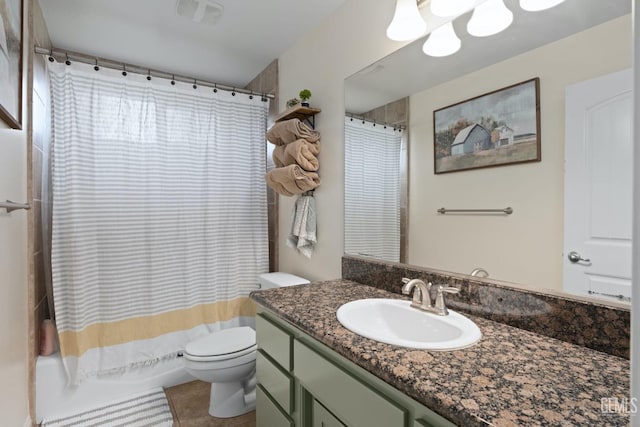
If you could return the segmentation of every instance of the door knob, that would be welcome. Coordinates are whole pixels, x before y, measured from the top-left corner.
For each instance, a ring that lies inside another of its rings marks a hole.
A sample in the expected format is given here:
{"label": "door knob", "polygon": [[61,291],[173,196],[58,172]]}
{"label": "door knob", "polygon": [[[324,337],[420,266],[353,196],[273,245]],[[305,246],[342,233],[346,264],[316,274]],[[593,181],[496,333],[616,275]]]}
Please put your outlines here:
{"label": "door knob", "polygon": [[590,262],[590,259],[582,258],[580,254],[574,251],[571,251],[568,255],[568,257],[569,261],[573,263],[584,262]]}

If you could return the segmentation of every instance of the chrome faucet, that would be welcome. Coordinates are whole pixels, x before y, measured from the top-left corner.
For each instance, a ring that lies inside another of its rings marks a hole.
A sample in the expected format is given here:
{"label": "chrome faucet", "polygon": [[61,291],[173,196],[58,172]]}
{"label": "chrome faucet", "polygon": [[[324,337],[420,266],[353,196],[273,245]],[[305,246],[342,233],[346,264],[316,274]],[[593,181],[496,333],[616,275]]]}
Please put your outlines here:
{"label": "chrome faucet", "polygon": [[458,288],[439,285],[437,287],[437,294],[434,306],[431,302],[430,288],[433,286],[430,282],[426,283],[419,279],[413,279],[403,278],[402,280],[404,284],[402,288],[403,294],[409,295],[413,289],[413,295],[411,307],[428,312],[443,316],[450,314],[446,306],[444,295],[446,293],[456,294],[460,292]]}
{"label": "chrome faucet", "polygon": [[471,276],[475,276],[485,278],[489,277],[489,273],[484,269],[480,267],[476,267],[478,268],[474,268],[470,274]]}
{"label": "chrome faucet", "polygon": [[413,289],[413,295],[411,307],[426,311],[432,309],[430,293],[431,283],[426,283],[419,279],[413,279],[403,278],[402,281],[404,284],[402,288],[402,294],[409,295]]}

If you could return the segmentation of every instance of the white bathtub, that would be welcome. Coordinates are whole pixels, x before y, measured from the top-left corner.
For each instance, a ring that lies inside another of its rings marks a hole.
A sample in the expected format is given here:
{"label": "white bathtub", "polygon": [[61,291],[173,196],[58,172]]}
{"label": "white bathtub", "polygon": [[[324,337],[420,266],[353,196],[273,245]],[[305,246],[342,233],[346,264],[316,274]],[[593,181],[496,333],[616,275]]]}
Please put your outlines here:
{"label": "white bathtub", "polygon": [[36,419],[39,424],[45,418],[79,412],[129,395],[159,387],[168,387],[195,380],[184,370],[182,357],[162,362],[150,367],[141,368],[124,374],[111,377],[96,378],[88,380],[77,387],[68,387],[63,365],[59,353],[49,356],[38,356],[36,363]]}

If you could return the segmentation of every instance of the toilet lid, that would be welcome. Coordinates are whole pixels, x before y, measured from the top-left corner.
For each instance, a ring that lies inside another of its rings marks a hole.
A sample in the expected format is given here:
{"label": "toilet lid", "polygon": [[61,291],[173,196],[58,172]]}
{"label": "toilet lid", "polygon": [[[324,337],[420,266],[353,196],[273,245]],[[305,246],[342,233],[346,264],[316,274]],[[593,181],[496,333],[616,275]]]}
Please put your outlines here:
{"label": "toilet lid", "polygon": [[250,350],[256,346],[256,338],[255,331],[249,327],[235,327],[211,333],[186,345],[185,352],[189,355],[199,357],[228,355],[231,357],[236,357],[238,352],[245,352],[245,350]]}

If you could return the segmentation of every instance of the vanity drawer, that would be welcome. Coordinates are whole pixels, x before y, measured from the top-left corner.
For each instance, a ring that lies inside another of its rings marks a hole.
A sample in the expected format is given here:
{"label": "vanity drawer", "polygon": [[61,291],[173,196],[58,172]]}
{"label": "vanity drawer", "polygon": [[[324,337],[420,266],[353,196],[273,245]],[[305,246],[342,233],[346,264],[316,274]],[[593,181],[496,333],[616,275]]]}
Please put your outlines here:
{"label": "vanity drawer", "polygon": [[285,414],[281,411],[275,403],[273,403],[262,387],[258,384],[256,392],[256,427],[293,427],[294,425],[293,421]]}
{"label": "vanity drawer", "polygon": [[282,366],[286,371],[292,371],[291,360],[292,362],[291,353],[293,336],[273,323],[262,314],[256,315],[256,323],[257,345],[274,360]]}
{"label": "vanity drawer", "polygon": [[399,427],[406,426],[408,417],[407,411],[376,392],[365,384],[333,364],[302,343],[296,340],[294,344],[295,375],[309,392],[338,417],[345,424],[354,426],[383,427],[395,426]]}
{"label": "vanity drawer", "polygon": [[256,358],[257,380],[260,385],[266,390],[276,403],[278,403],[287,414],[293,412],[293,379],[287,373],[270,361],[268,356],[266,356],[262,350],[258,350]]}
{"label": "vanity drawer", "polygon": [[314,399],[312,403],[312,427],[347,427],[332,414],[321,404],[316,400]]}

